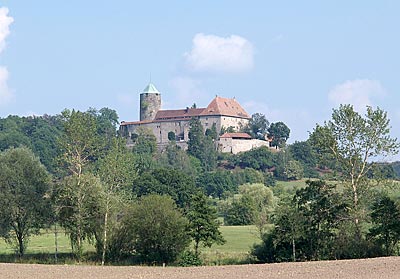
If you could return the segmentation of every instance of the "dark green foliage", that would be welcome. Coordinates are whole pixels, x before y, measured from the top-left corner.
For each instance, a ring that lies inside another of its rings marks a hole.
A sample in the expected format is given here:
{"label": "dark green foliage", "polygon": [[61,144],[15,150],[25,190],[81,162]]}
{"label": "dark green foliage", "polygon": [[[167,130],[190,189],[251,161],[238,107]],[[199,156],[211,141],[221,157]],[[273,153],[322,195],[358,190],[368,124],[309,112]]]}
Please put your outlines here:
{"label": "dark green foliage", "polygon": [[259,148],[253,149],[249,151],[240,153],[233,157],[233,161],[234,165],[243,168],[251,168],[257,170],[263,171],[267,171],[272,168],[276,165],[276,155],[269,150],[268,147],[261,147]]}
{"label": "dark green foliage", "polygon": [[188,153],[191,155],[199,159],[201,163],[202,167],[204,171],[210,171],[216,168],[217,162],[217,154],[215,146],[212,138],[204,135],[204,131],[200,121],[198,118],[191,118],[189,125],[189,130]]}
{"label": "dark green foliage", "polygon": [[277,147],[281,148],[285,146],[290,134],[290,129],[282,122],[278,122],[274,123],[271,123],[270,126],[267,131],[268,131],[268,137],[272,140],[271,145]]}
{"label": "dark green foliage", "polygon": [[[344,220],[348,219],[347,206],[342,200],[339,194],[335,192],[335,186],[330,185],[323,181],[307,181],[307,187],[303,189],[298,190],[292,202],[281,206],[274,215],[274,219],[275,229],[270,232],[270,235],[264,236],[264,242],[253,249],[255,256],[259,255],[258,260],[262,262],[271,261],[310,260],[329,259],[334,257],[336,251],[333,247],[336,239],[336,231]],[[271,249],[270,253],[264,250]]]}
{"label": "dark green foliage", "polygon": [[194,253],[195,252],[189,251],[184,251],[180,256],[178,260],[178,265],[184,267],[196,266],[200,266],[204,264],[203,263],[199,256]]}
{"label": "dark green foliage", "polygon": [[142,129],[138,129],[138,135],[135,141],[134,142],[133,153],[137,155],[141,156],[145,155],[152,156],[156,153],[157,149],[156,137],[154,135],[150,130]]}
{"label": "dark green foliage", "polygon": [[213,140],[217,140],[218,136],[217,129],[216,130],[216,125],[214,122],[212,126],[210,130],[210,128],[206,129],[205,135]]}
{"label": "dark green foliage", "polygon": [[171,132],[168,132],[168,140],[171,141],[176,141],[176,136],[174,132],[173,131],[169,131]]}
{"label": "dark green foliage", "polygon": [[72,248],[74,253],[78,260],[81,260],[83,253],[83,240],[92,240],[95,235],[99,219],[101,220],[104,205],[102,198],[103,194],[101,185],[99,179],[88,172],[87,174],[75,175],[64,177],[62,181],[56,186],[54,194],[55,205],[59,223],[63,227],[70,238]]}
{"label": "dark green foliage", "polygon": [[157,264],[174,262],[190,243],[190,238],[186,230],[188,223],[187,219],[183,217],[181,213],[176,207],[175,203],[170,197],[154,195],[149,195],[142,198],[130,208],[122,220],[122,223],[116,235],[117,238],[110,242],[114,244],[119,240],[125,240],[119,244],[125,254],[132,254],[140,259],[139,261],[150,264],[155,263]]}
{"label": "dark green foliage", "polygon": [[162,166],[169,167],[181,171],[190,176],[195,177],[201,172],[201,168],[200,163],[198,159],[194,157],[189,155],[183,150],[178,146],[177,146],[175,142],[170,142],[167,147],[162,154],[159,155],[158,159],[158,163]]}
{"label": "dark green foliage", "polygon": [[146,129],[139,128],[138,131],[137,137],[135,137],[134,145],[132,150],[135,155],[136,159],[135,167],[139,173],[144,173],[142,172],[148,171],[155,167],[154,157],[157,151],[157,147],[156,138],[150,130]]}
{"label": "dark green foliage", "polygon": [[238,187],[240,185],[248,183],[264,183],[265,179],[264,174],[256,170],[249,168],[244,169],[240,169],[231,171],[223,170],[219,170],[211,172],[207,172],[202,174],[197,177],[196,184],[198,188],[203,189],[203,191],[207,196],[211,196],[217,198],[222,198],[226,196],[232,195],[233,193],[237,193]]}
{"label": "dark green foliage", "polygon": [[397,244],[400,240],[400,211],[394,202],[388,197],[385,196],[373,203],[371,215],[373,225],[368,235],[376,244],[383,248],[385,256],[393,255]]}
{"label": "dark green foliage", "polygon": [[396,174],[392,165],[393,164],[385,163],[373,163],[370,169],[367,174],[367,177],[371,179],[379,180],[392,179],[396,179]]}
{"label": "dark green foliage", "polygon": [[206,195],[220,198],[227,192],[237,192],[237,185],[234,181],[231,172],[219,170],[214,172],[207,172],[202,174],[197,178],[196,183],[197,187],[203,190]]}
{"label": "dark green foliage", "polygon": [[31,143],[29,137],[25,134],[24,130],[26,129],[26,119],[18,116],[9,116],[4,119],[0,119],[0,150],[2,151],[7,149],[11,147],[18,147],[23,146],[30,147]]}
{"label": "dark green foliage", "polygon": [[236,226],[241,225],[248,225],[253,224],[254,220],[254,215],[253,213],[255,209],[254,204],[252,200],[249,196],[243,196],[240,198],[235,200],[227,207],[225,211],[224,218],[225,225],[232,225]]}
{"label": "dark green foliage", "polygon": [[364,232],[360,232],[360,226],[350,219],[340,222],[332,247],[334,252],[334,259],[347,259],[368,258],[380,256],[384,254],[379,246],[369,239],[365,237]]}
{"label": "dark green foliage", "polygon": [[50,178],[45,168],[30,150],[26,148],[12,148],[0,153],[0,234],[4,239],[15,247],[17,255],[23,256],[29,239],[32,234],[38,234],[40,229],[48,225],[51,215],[51,205],[48,196],[50,189]]}
{"label": "dark green foliage", "polygon": [[286,161],[281,161],[281,164],[278,165],[275,171],[275,176],[283,180],[298,180],[302,179],[304,175],[304,171],[303,167],[300,162],[293,160],[290,160]]}
{"label": "dark green foliage", "polygon": [[189,222],[189,234],[194,241],[195,249],[195,255],[198,256],[199,254],[199,246],[201,242],[204,247],[211,247],[213,243],[220,244],[226,243],[222,236],[219,230],[219,223],[217,220],[217,213],[215,209],[211,205],[207,197],[203,193],[199,193],[192,196],[186,216]]}
{"label": "dark green foliage", "polygon": [[223,126],[222,126],[220,131],[220,135],[222,135],[226,133],[235,133],[236,131],[234,127],[232,126],[226,127],[226,128]]}
{"label": "dark green foliage", "polygon": [[396,176],[396,179],[400,179],[400,161],[396,161],[396,162],[391,163],[391,165]]}
{"label": "dark green foliage", "polygon": [[87,113],[91,114],[95,119],[96,123],[96,127],[98,136],[101,137],[101,141],[99,143],[99,150],[101,153],[101,157],[107,153],[112,141],[117,135],[118,116],[116,111],[105,107],[98,110],[94,108],[88,108]]}
{"label": "dark green foliage", "polygon": [[156,169],[144,173],[140,176],[136,180],[133,185],[133,193],[140,197],[147,195],[151,193],[155,193],[161,195],[168,195],[173,198],[179,206],[183,208],[189,201],[192,194],[195,193],[195,184],[193,178],[178,170],[170,168],[154,168]]}
{"label": "dark green foliage", "polygon": [[35,116],[31,117],[26,117],[10,116],[4,119],[0,119],[0,150],[4,150],[11,147],[25,146],[31,148],[34,153],[39,157],[41,162],[46,166],[47,170],[54,174],[56,171],[56,164],[55,159],[59,154],[60,152],[57,145],[57,138],[62,132],[61,120],[59,116],[51,116],[45,115],[38,117]]}
{"label": "dark green foliage", "polygon": [[197,158],[201,160],[203,150],[202,150],[204,139],[205,139],[203,127],[201,124],[200,120],[197,118],[193,118],[190,120],[189,127],[190,127],[189,134],[188,149],[188,153]]}
{"label": "dark green foliage", "polygon": [[327,184],[326,182],[319,180],[321,181],[307,181],[307,187],[303,189],[299,189],[296,193],[294,201],[296,203],[298,210],[302,213],[305,218],[306,222],[305,238],[308,243],[307,249],[305,252],[307,258],[314,259],[329,258],[331,253],[330,248],[330,242],[334,236],[334,229],[339,227],[340,220],[344,220],[348,215],[346,212],[347,206],[342,200],[338,193],[334,192],[335,186]]}
{"label": "dark green foliage", "polygon": [[316,156],[312,147],[309,141],[297,141],[294,143],[289,145],[288,148],[289,153],[290,152],[291,156],[294,160],[298,161],[307,166],[311,167],[315,167],[316,165]]}
{"label": "dark green foliage", "polygon": [[262,244],[254,244],[250,251],[251,255],[255,258],[258,263],[272,263],[277,262],[276,255],[275,256],[276,251],[274,241],[274,235],[271,233],[266,233],[262,236],[261,241],[262,239]]}
{"label": "dark green foliage", "polygon": [[243,128],[243,132],[247,133],[253,138],[264,140],[265,140],[269,124],[269,123],[264,114],[258,113],[254,113],[256,114],[253,114],[251,119],[248,124],[248,125]]}

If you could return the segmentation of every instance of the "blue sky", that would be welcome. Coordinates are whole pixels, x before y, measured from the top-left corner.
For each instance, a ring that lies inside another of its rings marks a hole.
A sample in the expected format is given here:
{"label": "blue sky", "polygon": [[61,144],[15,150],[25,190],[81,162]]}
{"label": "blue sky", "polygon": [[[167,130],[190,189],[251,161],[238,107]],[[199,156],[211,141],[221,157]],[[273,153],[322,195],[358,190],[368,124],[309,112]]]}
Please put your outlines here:
{"label": "blue sky", "polygon": [[0,101],[0,118],[10,114],[25,115],[58,114],[65,108],[81,109],[109,107],[117,111],[121,120],[130,121],[137,120],[139,94],[151,79],[163,95],[163,108],[180,108],[193,105],[206,106],[214,96],[235,97],[249,113],[262,112],[270,122],[284,121],[291,129],[291,141],[306,139],[315,125],[329,119],[333,108],[340,103],[351,103],[362,113],[367,105],[378,106],[389,112],[393,136],[400,138],[399,126],[400,122],[400,1],[207,1],[116,1],[40,0],[36,1],[6,0],[0,2]]}

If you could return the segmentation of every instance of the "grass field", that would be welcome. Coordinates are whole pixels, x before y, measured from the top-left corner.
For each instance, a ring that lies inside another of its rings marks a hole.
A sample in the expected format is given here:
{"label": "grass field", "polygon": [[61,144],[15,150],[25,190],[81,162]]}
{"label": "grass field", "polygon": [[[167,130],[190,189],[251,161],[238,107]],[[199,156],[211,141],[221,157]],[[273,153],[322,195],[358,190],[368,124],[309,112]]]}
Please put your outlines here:
{"label": "grass field", "polygon": [[[262,240],[260,240],[255,226],[221,226],[221,231],[226,241],[225,245],[214,245],[210,248],[202,248],[201,253],[204,263],[211,265],[235,263],[243,263],[248,261],[249,252],[254,243],[258,243]],[[55,246],[55,242],[54,231],[50,230],[46,230],[39,235],[30,237],[26,253],[26,259],[22,262],[37,262],[50,263],[54,260]],[[61,231],[58,235],[58,252],[61,258],[69,258],[69,253],[71,253],[71,249],[68,237]],[[15,261],[13,248],[8,245],[1,239],[0,242],[0,261],[12,262]],[[84,251],[92,252],[96,249],[91,245],[86,243]],[[61,261],[65,263],[65,259]],[[34,259],[39,259],[38,261]]]}

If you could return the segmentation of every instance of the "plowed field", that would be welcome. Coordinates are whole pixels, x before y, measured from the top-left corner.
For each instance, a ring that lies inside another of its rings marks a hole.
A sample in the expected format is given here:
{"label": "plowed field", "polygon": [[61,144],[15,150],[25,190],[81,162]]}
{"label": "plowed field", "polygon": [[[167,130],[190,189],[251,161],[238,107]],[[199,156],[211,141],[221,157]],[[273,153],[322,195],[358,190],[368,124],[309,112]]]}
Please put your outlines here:
{"label": "plowed field", "polygon": [[256,265],[222,266],[192,267],[188,268],[166,267],[138,267],[134,266],[130,267],[126,266],[122,267],[110,266],[103,267],[99,266],[80,266],[23,264],[0,264],[0,278],[30,278],[57,278],[61,279],[66,278],[96,278],[100,279],[105,278],[116,278],[120,279],[143,278],[149,279],[158,278],[169,279],[192,278],[218,278],[225,279],[253,278],[284,279],[289,278],[320,279],[324,278],[357,279],[400,278],[400,257],[388,257],[386,258],[381,258],[358,260],[326,261],[298,263],[287,263]]}

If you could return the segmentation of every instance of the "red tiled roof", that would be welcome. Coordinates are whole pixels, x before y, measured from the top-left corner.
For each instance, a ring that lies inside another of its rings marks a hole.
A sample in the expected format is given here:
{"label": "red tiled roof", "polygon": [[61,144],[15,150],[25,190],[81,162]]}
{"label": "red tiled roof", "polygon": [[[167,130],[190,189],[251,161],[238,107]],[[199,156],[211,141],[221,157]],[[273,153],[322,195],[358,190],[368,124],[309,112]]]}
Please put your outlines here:
{"label": "red tiled roof", "polygon": [[188,109],[170,110],[159,110],[156,115],[154,121],[170,120],[175,119],[183,119],[187,118],[190,119],[191,117],[198,116],[203,112],[204,108],[186,108]]}
{"label": "red tiled roof", "polygon": [[207,108],[190,108],[174,110],[159,110],[156,115],[154,121],[146,121],[122,122],[121,125],[131,125],[144,124],[154,122],[158,122],[174,120],[187,120],[193,117],[200,116],[205,116],[220,115],[236,117],[245,118],[251,119],[247,113],[235,99],[224,98],[216,96],[210,103]]}
{"label": "red tiled roof", "polygon": [[251,136],[249,134],[245,133],[224,133],[224,134],[219,137],[222,138],[231,138],[235,139],[236,138],[247,139],[251,139]]}
{"label": "red tiled roof", "polygon": [[212,100],[208,106],[201,114],[202,116],[205,115],[221,115],[237,117],[246,118],[250,118],[249,114],[244,110],[238,102],[234,99],[225,98],[217,96],[217,97]]}

